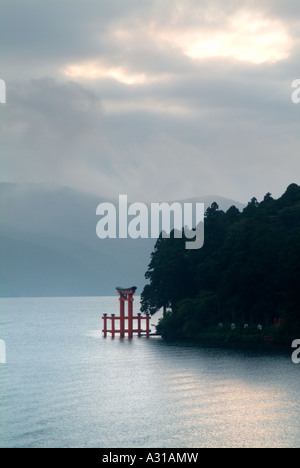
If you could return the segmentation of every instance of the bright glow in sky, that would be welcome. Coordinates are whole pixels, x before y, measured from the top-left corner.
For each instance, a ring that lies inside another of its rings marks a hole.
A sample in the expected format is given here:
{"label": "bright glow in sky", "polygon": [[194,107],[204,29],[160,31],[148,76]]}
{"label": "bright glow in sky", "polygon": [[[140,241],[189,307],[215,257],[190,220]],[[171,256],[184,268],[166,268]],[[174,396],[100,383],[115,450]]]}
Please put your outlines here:
{"label": "bright glow in sky", "polygon": [[0,23],[4,54],[1,67],[1,77],[8,85],[8,104],[1,107],[1,177],[3,181],[53,182],[116,198],[116,194],[125,193],[133,200],[172,200],[210,194],[222,195],[245,203],[255,195],[260,200],[268,191],[279,197],[291,182],[300,183],[299,134],[300,105],[292,102],[292,81],[299,79],[300,33],[300,0],[294,0],[125,0],[106,0],[43,2],[39,0],[0,0],[3,5]]}
{"label": "bright glow in sky", "polygon": [[131,74],[129,73],[121,67],[105,67],[94,61],[91,62],[87,62],[69,65],[65,68],[64,73],[67,76],[73,79],[81,78],[86,79],[112,78],[120,82],[128,85],[139,84],[144,83],[147,79],[146,75],[142,73],[140,74]]}
{"label": "bright glow in sky", "polygon": [[[212,28],[206,23],[199,21],[198,25],[193,24],[188,27],[179,20],[172,19],[165,25],[151,21],[142,25],[137,22],[133,24],[125,24],[112,27],[111,36],[126,50],[132,50],[139,42],[146,40],[148,44],[152,44],[154,49],[161,47],[178,50],[180,55],[184,55],[195,60],[217,57],[246,61],[256,64],[261,64],[265,62],[276,62],[288,58],[292,45],[292,40],[289,36],[283,23],[279,20],[264,18],[261,13],[242,11],[231,16],[225,17],[223,23],[219,18],[218,27]],[[104,78],[110,78],[127,85],[144,84],[156,80],[143,70],[139,70],[139,63],[136,64],[136,69],[140,72],[132,72],[120,65],[105,65],[96,59],[77,63],[67,64],[63,72],[65,76],[74,79],[94,80]]]}
{"label": "bright glow in sky", "polygon": [[265,19],[260,15],[256,16],[248,13],[239,13],[230,18],[227,25],[223,29],[209,30],[193,29],[178,31],[170,29],[158,34],[160,38],[165,41],[182,50],[184,54],[194,59],[200,59],[212,57],[226,57],[239,60],[243,60],[258,64],[265,62],[275,62],[287,58],[291,49],[292,41],[288,35],[283,24],[277,20],[269,20]]}

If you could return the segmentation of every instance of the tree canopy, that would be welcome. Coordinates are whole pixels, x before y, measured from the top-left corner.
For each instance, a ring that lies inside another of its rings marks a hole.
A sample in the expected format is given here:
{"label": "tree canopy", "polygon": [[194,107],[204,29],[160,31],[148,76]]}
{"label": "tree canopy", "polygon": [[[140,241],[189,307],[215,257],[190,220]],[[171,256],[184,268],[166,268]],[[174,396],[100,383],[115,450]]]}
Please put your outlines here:
{"label": "tree canopy", "polygon": [[[141,295],[141,310],[153,314],[162,308],[166,312],[158,327],[159,331],[166,337],[195,338],[206,330],[225,324],[235,323],[240,328],[246,324],[255,328],[259,324],[279,341],[286,342],[300,336],[300,187],[293,183],[277,201],[268,192],[261,203],[254,197],[241,213],[234,205],[225,213],[214,203],[205,212],[205,237],[204,246],[198,250],[185,250],[185,237],[165,239],[161,237],[157,240],[145,278],[149,280]],[[274,327],[274,323],[282,324],[278,327]]]}

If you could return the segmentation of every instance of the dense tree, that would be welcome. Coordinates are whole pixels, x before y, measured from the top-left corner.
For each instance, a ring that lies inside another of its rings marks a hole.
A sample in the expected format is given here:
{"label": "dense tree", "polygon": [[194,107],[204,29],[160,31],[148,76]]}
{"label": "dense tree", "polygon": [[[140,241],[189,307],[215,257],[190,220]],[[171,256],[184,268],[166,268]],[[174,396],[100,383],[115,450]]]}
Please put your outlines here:
{"label": "dense tree", "polygon": [[142,294],[141,303],[141,311],[154,313],[162,308],[165,310],[169,307],[173,307],[179,300],[183,298],[185,293],[190,290],[190,283],[188,279],[187,269],[188,267],[185,254],[185,242],[184,238],[180,239],[175,239],[173,231],[170,238],[163,238],[161,234],[155,245],[154,251],[151,255],[151,261],[149,265],[148,270],[145,276],[150,281],[150,285],[146,285]]}
{"label": "dense tree", "polygon": [[[164,239],[160,237],[156,244],[146,276],[149,281],[142,294],[142,310],[153,313],[162,308],[171,310],[160,323],[160,329],[165,336],[196,337],[211,327],[216,327],[220,322],[229,324],[234,321],[240,328],[246,323],[256,327],[260,324],[279,341],[287,342],[292,338],[300,338],[300,187],[293,183],[277,201],[268,192],[260,204],[254,197],[242,212],[233,206],[225,213],[219,209],[216,203],[212,204],[205,213],[205,242],[201,250],[185,250],[185,239]],[[273,322],[281,317],[281,327],[275,328]]]}

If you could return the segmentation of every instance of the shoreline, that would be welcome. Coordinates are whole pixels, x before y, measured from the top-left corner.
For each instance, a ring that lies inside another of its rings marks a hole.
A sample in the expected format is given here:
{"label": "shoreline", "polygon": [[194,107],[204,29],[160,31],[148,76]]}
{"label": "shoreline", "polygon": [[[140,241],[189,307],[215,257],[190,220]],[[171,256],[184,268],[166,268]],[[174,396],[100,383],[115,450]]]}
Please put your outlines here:
{"label": "shoreline", "polygon": [[287,353],[292,350],[291,346],[293,339],[289,342],[282,342],[277,340],[269,330],[264,330],[259,334],[244,333],[241,331],[236,330],[232,331],[208,331],[199,332],[194,336],[181,335],[181,336],[165,333],[165,330],[161,330],[154,334],[160,336],[161,336],[163,340],[169,343],[175,343],[188,344],[207,347],[212,347],[232,349],[254,349],[266,352],[273,351],[278,351]]}
{"label": "shoreline", "polygon": [[188,338],[167,338],[160,335],[164,341],[168,344],[173,345],[192,346],[204,348],[211,348],[231,350],[242,351],[249,351],[256,352],[264,354],[285,354],[290,356],[292,352],[292,349],[290,345],[279,343],[270,343],[250,341],[246,342],[241,340],[242,341],[226,341],[210,339]]}

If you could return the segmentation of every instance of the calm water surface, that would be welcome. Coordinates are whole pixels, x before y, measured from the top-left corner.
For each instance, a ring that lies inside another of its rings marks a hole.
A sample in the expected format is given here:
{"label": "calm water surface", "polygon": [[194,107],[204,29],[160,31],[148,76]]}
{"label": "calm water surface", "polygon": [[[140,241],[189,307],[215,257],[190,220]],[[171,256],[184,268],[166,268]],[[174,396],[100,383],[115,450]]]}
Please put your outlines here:
{"label": "calm water surface", "polygon": [[[162,448],[235,447],[300,447],[300,403],[299,399],[300,365],[293,364],[289,353],[254,351],[240,351],[231,349],[203,348],[186,344],[167,344],[158,337],[126,339],[102,338],[101,313],[118,313],[118,297],[98,298],[52,298],[0,299],[0,338],[6,340],[7,364],[0,364],[0,417],[0,447],[139,447]],[[140,306],[135,300],[135,313]]]}

